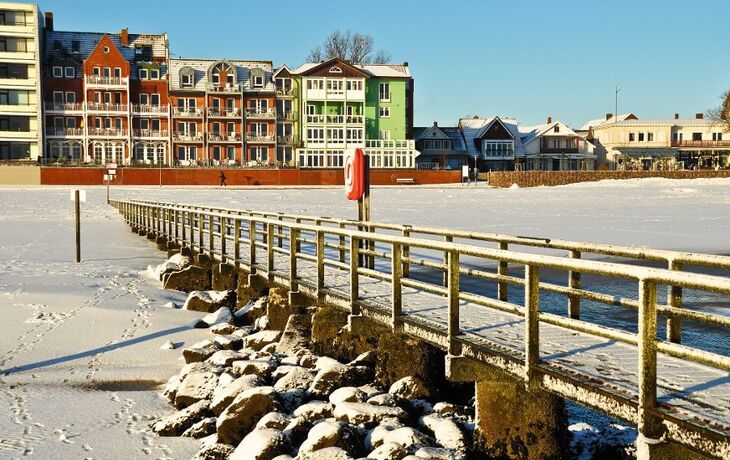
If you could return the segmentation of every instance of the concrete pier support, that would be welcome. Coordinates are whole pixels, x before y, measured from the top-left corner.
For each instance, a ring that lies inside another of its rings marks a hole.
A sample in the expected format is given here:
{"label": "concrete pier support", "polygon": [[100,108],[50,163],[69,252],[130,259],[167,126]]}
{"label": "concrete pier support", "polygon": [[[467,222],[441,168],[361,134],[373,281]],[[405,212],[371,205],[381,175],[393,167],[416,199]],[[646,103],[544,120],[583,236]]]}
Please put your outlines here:
{"label": "concrete pier support", "polygon": [[181,252],[180,249],[180,245],[176,243],[172,242],[168,242],[166,246],[167,256],[169,258],[176,254]]}
{"label": "concrete pier support", "polygon": [[166,237],[157,235],[155,238],[155,240],[158,250],[165,251],[167,250],[168,242]]}
{"label": "concrete pier support", "polygon": [[542,390],[526,391],[524,382],[493,368],[467,358],[455,356],[446,356],[446,375],[449,380],[460,382],[475,381],[476,419],[475,446],[482,452],[492,458],[525,459],[541,459],[568,458],[569,438],[565,407],[562,399]]}
{"label": "concrete pier support", "polygon": [[225,264],[218,264],[212,268],[212,289],[217,290],[235,290],[237,286],[237,273],[233,266]]}
{"label": "concrete pier support", "polygon": [[709,460],[711,458],[696,452],[682,445],[672,442],[665,441],[661,439],[653,439],[639,434],[636,441],[637,453],[637,460],[673,460],[677,459],[688,460]]}

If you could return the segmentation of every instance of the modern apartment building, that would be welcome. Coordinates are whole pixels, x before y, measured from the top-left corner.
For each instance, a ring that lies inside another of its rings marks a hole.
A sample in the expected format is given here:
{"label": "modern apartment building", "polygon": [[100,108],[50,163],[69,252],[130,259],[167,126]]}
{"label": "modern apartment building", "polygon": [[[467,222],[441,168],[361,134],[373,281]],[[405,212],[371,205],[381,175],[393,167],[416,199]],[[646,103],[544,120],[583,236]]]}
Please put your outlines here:
{"label": "modern apartment building", "polygon": [[41,65],[41,48],[43,19],[36,4],[0,2],[0,160],[37,160],[42,154],[42,121],[40,69]]}
{"label": "modern apartment building", "polygon": [[718,169],[730,167],[730,133],[727,126],[715,120],[705,119],[702,113],[697,113],[694,118],[683,119],[677,114],[671,119],[656,119],[642,120],[632,114],[615,117],[608,113],[605,119],[592,121],[586,124],[590,137],[596,146],[602,164],[611,169],[626,170]]}

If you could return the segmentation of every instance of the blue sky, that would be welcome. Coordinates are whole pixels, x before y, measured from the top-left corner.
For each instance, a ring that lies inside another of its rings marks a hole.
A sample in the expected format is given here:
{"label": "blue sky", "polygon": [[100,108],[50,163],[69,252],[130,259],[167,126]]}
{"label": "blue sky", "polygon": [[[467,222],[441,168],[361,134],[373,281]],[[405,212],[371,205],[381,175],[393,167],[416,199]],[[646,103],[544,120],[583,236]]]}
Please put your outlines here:
{"label": "blue sky", "polygon": [[133,33],[168,32],[173,56],[219,58],[270,59],[277,64],[299,65],[310,49],[336,28],[371,33],[377,45],[390,51],[394,62],[408,61],[415,80],[415,124],[455,125],[460,116],[479,114],[517,117],[524,124],[542,123],[548,115],[574,126],[614,111],[614,87],[620,83],[619,113],[634,112],[641,118],[671,118],[676,111],[686,118],[719,104],[720,95],[730,88],[730,58],[726,22],[730,12],[729,0],[704,0],[698,3],[678,0],[549,1],[379,1],[320,0],[238,1],[149,0],[105,1],[49,0],[38,3],[43,11],[54,11],[56,30],[116,31],[125,26]]}

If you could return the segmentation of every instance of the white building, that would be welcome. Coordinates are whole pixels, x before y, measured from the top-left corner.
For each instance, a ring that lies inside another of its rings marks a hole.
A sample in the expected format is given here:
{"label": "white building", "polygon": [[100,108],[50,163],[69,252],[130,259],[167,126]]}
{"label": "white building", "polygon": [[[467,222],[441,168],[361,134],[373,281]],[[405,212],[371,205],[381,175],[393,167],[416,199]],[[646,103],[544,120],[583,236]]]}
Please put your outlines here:
{"label": "white building", "polygon": [[36,4],[0,2],[0,160],[34,160],[42,155],[42,132],[40,58],[41,33],[43,20]]}

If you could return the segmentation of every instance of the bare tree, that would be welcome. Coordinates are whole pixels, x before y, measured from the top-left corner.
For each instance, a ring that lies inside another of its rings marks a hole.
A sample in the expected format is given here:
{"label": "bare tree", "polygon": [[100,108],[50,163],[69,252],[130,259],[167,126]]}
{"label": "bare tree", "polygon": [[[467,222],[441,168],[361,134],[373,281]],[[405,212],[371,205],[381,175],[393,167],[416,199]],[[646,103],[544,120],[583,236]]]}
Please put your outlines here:
{"label": "bare tree", "polygon": [[724,126],[727,131],[730,131],[730,89],[721,96],[722,102],[720,106],[712,109],[708,112],[709,116]]}
{"label": "bare tree", "polygon": [[375,41],[371,35],[348,30],[344,32],[336,30],[327,37],[322,44],[316,46],[311,49],[307,57],[308,62],[319,62],[334,58],[344,59],[354,63],[387,63],[391,57],[390,53],[382,49],[373,54]]}

